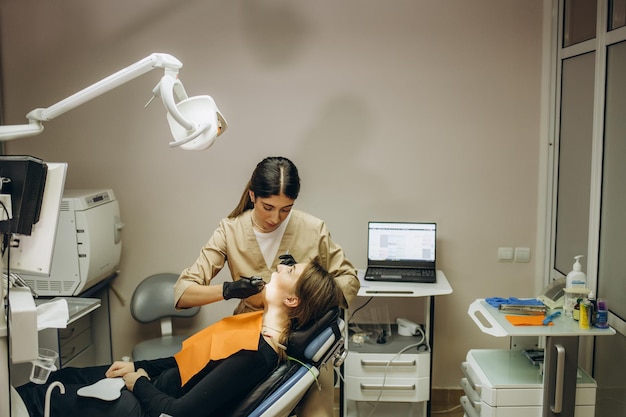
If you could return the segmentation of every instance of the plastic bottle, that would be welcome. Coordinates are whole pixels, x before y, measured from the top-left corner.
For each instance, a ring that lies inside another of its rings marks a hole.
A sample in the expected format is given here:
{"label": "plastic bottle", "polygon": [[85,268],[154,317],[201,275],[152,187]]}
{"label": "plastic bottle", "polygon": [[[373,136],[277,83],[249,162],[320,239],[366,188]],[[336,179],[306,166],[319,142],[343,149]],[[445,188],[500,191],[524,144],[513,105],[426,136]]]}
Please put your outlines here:
{"label": "plastic bottle", "polygon": [[589,313],[591,308],[589,300],[585,299],[580,303],[579,324],[579,328],[584,330],[588,330],[590,327],[590,320],[589,322],[590,317]]}
{"label": "plastic bottle", "polygon": [[573,319],[577,321],[579,321],[580,315],[580,310],[583,299],[578,298],[575,305],[573,312]]}
{"label": "plastic bottle", "polygon": [[590,326],[594,326],[596,321],[597,303],[595,296],[593,291],[590,291],[588,295],[588,300],[590,305],[589,314],[589,322]]}
{"label": "plastic bottle", "polygon": [[597,298],[597,309],[596,314],[595,327],[600,328],[609,328],[608,321],[608,307],[607,300],[603,298]]}
{"label": "plastic bottle", "polygon": [[570,288],[583,287],[583,289],[586,285],[586,274],[582,271],[582,267],[579,260],[584,255],[579,255],[574,257],[576,262],[573,265],[572,270],[567,274],[566,281],[566,288]]}

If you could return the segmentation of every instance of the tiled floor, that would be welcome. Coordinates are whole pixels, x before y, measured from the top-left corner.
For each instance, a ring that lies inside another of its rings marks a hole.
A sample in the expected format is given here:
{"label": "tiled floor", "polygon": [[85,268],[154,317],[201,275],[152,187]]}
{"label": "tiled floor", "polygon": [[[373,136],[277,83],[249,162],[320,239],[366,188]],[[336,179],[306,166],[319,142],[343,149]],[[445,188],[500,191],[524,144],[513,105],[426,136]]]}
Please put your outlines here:
{"label": "tiled floor", "polygon": [[463,394],[463,390],[457,389],[434,389],[431,404],[431,415],[439,417],[463,417],[463,407],[461,407],[461,401],[460,399]]}
{"label": "tiled floor", "polygon": [[431,411],[432,416],[441,417],[464,417],[464,412],[460,404],[452,405],[446,408],[437,408],[433,407]]}
{"label": "tiled floor", "polygon": [[464,412],[460,404],[460,398],[463,394],[463,390],[452,390],[436,389],[432,391],[431,412],[432,416],[441,417],[464,417]]}

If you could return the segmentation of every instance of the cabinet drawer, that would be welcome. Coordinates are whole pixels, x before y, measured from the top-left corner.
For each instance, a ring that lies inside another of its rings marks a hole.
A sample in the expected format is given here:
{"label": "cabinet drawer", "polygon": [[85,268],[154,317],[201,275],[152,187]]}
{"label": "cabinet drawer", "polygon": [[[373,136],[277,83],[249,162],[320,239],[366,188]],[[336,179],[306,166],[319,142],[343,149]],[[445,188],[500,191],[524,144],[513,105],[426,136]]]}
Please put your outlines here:
{"label": "cabinet drawer", "polygon": [[345,394],[347,399],[358,401],[375,401],[377,400],[389,402],[413,402],[428,401],[430,398],[430,380],[428,377],[420,378],[389,378],[379,377],[375,378],[346,376],[345,387]]}
{"label": "cabinet drawer", "polygon": [[418,354],[403,354],[399,356],[395,354],[369,354],[349,352],[345,362],[345,372],[346,376],[362,377],[383,377],[385,374],[388,377],[395,377],[418,378],[430,376],[430,353],[427,352]]}
{"label": "cabinet drawer", "polygon": [[90,328],[91,322],[90,316],[87,315],[69,324],[67,328],[58,330],[59,341],[61,345],[86,330]]}
{"label": "cabinet drawer", "polygon": [[71,339],[68,340],[61,344],[59,355],[60,357],[61,367],[66,366],[66,363],[72,359],[81,352],[91,345],[91,334],[90,329],[87,329],[77,335],[73,335]]}
{"label": "cabinet drawer", "polygon": [[[477,407],[465,396],[461,396],[460,401],[466,416],[471,417],[542,417],[542,406],[527,406],[505,407],[492,407],[484,403]],[[595,413],[595,407],[591,405],[586,406],[575,406],[574,417],[594,417]]]}
{"label": "cabinet drawer", "polygon": [[88,347],[81,352],[71,357],[71,359],[64,363],[63,367],[80,367],[78,368],[93,366],[96,364],[96,360],[95,349],[93,345],[89,345]]}
{"label": "cabinet drawer", "polygon": [[[461,383],[470,402],[477,403],[480,398],[484,406],[499,407],[512,407],[541,406],[543,402],[543,380],[538,367],[534,366],[520,351],[508,350],[471,350],[468,354],[468,361],[462,363],[461,367],[465,376]],[[579,367],[576,390],[576,405],[594,405],[596,398],[596,382]]]}
{"label": "cabinet drawer", "polygon": [[461,386],[468,399],[473,405],[480,404],[482,400],[481,399],[480,392],[476,390],[478,388],[472,384],[467,378],[461,378],[460,382],[460,386]]}

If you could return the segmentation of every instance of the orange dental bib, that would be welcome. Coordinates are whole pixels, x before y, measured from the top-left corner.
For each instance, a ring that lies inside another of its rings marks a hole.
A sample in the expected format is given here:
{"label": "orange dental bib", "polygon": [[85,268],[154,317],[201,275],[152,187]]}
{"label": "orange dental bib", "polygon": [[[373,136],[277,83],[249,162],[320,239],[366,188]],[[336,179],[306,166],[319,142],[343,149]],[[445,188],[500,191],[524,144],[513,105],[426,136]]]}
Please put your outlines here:
{"label": "orange dental bib", "polygon": [[184,341],[181,351],[174,355],[178,366],[183,386],[212,360],[224,359],[241,350],[257,351],[262,324],[263,311],[249,313],[239,314],[225,318],[191,336]]}

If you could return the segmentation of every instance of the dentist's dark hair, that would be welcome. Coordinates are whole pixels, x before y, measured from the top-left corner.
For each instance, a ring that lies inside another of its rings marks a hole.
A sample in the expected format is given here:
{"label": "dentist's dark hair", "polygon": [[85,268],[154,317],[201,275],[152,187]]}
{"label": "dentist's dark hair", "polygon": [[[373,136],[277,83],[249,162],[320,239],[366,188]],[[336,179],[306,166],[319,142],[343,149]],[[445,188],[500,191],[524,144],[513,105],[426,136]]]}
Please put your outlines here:
{"label": "dentist's dark hair", "polygon": [[293,162],[286,158],[278,156],[279,157],[267,157],[257,164],[236,208],[227,217],[234,218],[254,207],[254,203],[250,198],[249,192],[252,191],[256,197],[265,198],[272,196],[284,194],[287,197],[294,200],[298,197],[300,189],[300,179],[297,168]]}

